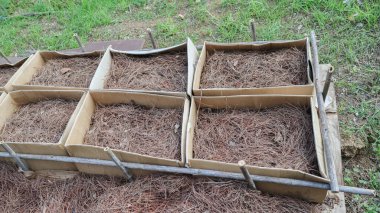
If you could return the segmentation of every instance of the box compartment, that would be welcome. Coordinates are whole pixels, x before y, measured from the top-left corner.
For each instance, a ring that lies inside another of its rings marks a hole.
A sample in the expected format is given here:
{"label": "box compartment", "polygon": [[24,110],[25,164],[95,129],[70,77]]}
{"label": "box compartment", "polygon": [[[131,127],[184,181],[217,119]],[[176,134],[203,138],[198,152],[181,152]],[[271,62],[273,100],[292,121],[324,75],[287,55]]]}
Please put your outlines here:
{"label": "box compartment", "polygon": [[[73,110],[67,123],[64,128],[64,129],[60,136],[58,131],[54,137],[59,141],[51,141],[44,138],[31,138],[29,143],[28,139],[24,138],[19,142],[11,140],[1,141],[1,143],[4,143],[10,146],[16,153],[29,154],[51,155],[64,156],[68,156],[68,155],[64,147],[69,132],[73,125],[75,118],[79,111],[81,105],[84,100],[84,92],[80,91],[15,91],[8,94],[4,99],[0,105],[0,127],[4,132],[9,126],[5,127],[5,124],[14,116],[16,112],[19,112],[20,107],[31,105],[44,101],[62,99],[60,100],[77,101],[76,106],[73,107]],[[67,163],[51,161],[35,160],[25,160],[31,170],[37,171],[38,170],[76,170],[75,164]],[[38,119],[39,115],[35,115],[32,119]],[[41,125],[41,124],[35,121],[35,125]],[[1,146],[0,151],[5,151]],[[32,127],[32,131],[34,131],[34,127]],[[41,135],[45,134],[43,131]],[[33,140],[39,142],[32,142]],[[28,130],[26,130],[25,135]]]}
{"label": "box compartment", "polygon": [[[199,58],[194,76],[193,93],[196,96],[215,96],[238,95],[271,94],[312,95],[313,90],[312,79],[312,75],[310,67],[310,49],[308,39],[290,41],[276,41],[260,43],[221,43],[205,42]],[[304,69],[304,74],[296,72],[303,77],[305,82],[304,84],[294,85],[297,79],[286,72],[290,69],[296,70],[292,68],[298,64],[298,70]],[[303,60],[298,63],[291,63],[286,60],[286,56],[291,55],[296,59],[301,56],[304,52]],[[271,73],[279,73],[280,69],[284,71],[283,76],[271,75]],[[206,83],[216,86],[204,86],[205,77],[212,82]],[[252,70],[246,66],[253,60]],[[242,80],[241,78],[243,71],[248,72]],[[283,85],[272,85],[277,80]],[[277,67],[272,70],[267,67],[272,65]],[[252,57],[252,60],[247,61],[247,57]],[[227,73],[220,72],[226,69]],[[253,75],[256,69],[257,76]],[[255,82],[261,83],[255,86]],[[276,54],[281,58],[276,58]],[[210,63],[214,63],[211,68]],[[234,72],[239,75],[233,75]],[[219,76],[224,79],[218,79]],[[210,70],[216,70],[211,72]]]}
{"label": "box compartment", "polygon": [[[180,143],[180,159],[171,159],[144,154],[132,152],[111,147],[112,151],[118,156],[121,161],[126,162],[130,162],[160,165],[177,166],[183,166],[185,161],[185,144],[186,128],[190,103],[185,97],[168,96],[144,93],[134,93],[118,91],[92,91],[87,95],[83,105],[66,142],[66,148],[71,156],[78,157],[112,160],[104,150],[105,146],[94,146],[94,141],[90,141],[91,137],[88,137],[88,132],[93,130],[92,126],[93,116],[97,109],[97,106],[113,106],[117,105],[122,106],[138,106],[150,108],[169,109],[181,109],[181,116],[180,131],[178,126],[176,127],[177,123],[172,125],[173,129],[163,131],[175,131],[175,127],[179,130],[180,137],[178,143]],[[87,173],[95,174],[118,175],[123,175],[119,168],[113,167],[91,165],[81,164],[77,164],[78,170]],[[111,127],[111,130],[118,134],[126,135],[122,132],[117,132],[118,128]],[[120,116],[126,116],[123,114],[118,115],[112,115],[115,119]],[[108,122],[104,115],[101,122]],[[137,175],[141,171],[131,171]],[[126,124],[126,127],[131,126],[131,124]],[[147,134],[142,131],[141,134]],[[140,121],[143,123],[147,121]],[[127,129],[124,131],[131,131]],[[131,122],[136,122],[132,120]],[[146,123],[145,125],[150,125]]]}
{"label": "box compartment", "polygon": [[[223,109],[227,108],[236,109],[247,109],[263,110],[269,108],[285,105],[290,106],[295,106],[310,107],[313,136],[312,141],[310,141],[310,146],[315,146],[318,168],[320,175],[315,175],[305,172],[297,170],[289,169],[258,166],[253,163],[249,164],[247,163],[250,173],[259,175],[313,181],[325,183],[330,182],[327,178],[326,171],[325,157],[323,151],[323,146],[321,138],[319,122],[314,99],[310,96],[271,95],[244,95],[240,96],[229,96],[207,97],[193,97],[191,106],[187,128],[186,145],[186,165],[192,168],[216,170],[220,171],[241,173],[237,162],[218,161],[209,159],[201,159],[195,158],[196,154],[194,153],[195,133],[197,126],[197,121],[199,116],[198,112],[204,108],[217,109]],[[297,197],[314,202],[322,202],[326,195],[327,191],[323,190],[303,187],[298,187],[260,182],[256,184],[259,190],[275,194],[279,194]],[[240,160],[245,160],[243,155]],[[272,137],[276,138],[275,133]],[[256,123],[250,123],[252,125]],[[238,144],[238,141],[234,143]]]}
{"label": "box compartment", "polygon": [[71,54],[65,54],[57,52],[45,51],[38,51],[31,57],[30,61],[20,75],[15,80],[12,85],[15,90],[88,90],[91,83],[92,79],[95,74],[101,59],[102,52],[79,53]]}
{"label": "box compartment", "polygon": [[[96,90],[103,89],[111,91],[120,91],[139,92],[157,94],[180,96],[184,96],[191,94],[194,73],[194,69],[198,55],[196,48],[189,38],[186,43],[166,48],[150,50],[126,51],[119,51],[114,49],[110,46],[103,57],[98,70],[90,87],[90,90]],[[177,70],[172,70],[161,68],[165,65],[161,60],[170,60],[169,62],[173,63]],[[186,67],[182,70],[181,65],[186,63]],[[164,76],[168,73],[172,73],[172,76]],[[171,60],[171,58],[176,58],[176,60]],[[181,56],[176,54],[184,54]]]}

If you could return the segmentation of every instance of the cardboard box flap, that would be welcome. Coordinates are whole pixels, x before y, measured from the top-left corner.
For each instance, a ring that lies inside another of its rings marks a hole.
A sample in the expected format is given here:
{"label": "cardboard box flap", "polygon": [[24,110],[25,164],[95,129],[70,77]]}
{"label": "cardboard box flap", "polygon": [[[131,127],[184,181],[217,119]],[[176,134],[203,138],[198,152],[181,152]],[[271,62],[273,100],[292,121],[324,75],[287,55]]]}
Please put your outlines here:
{"label": "cardboard box flap", "polygon": [[57,58],[66,58],[83,57],[93,57],[100,56],[104,53],[102,52],[104,51],[83,52],[85,53],[79,52],[81,53],[64,53],[56,51],[38,51],[41,56],[46,60]]}
{"label": "cardboard box flap", "polygon": [[109,48],[111,48],[111,52],[118,53],[128,54],[133,55],[150,55],[163,53],[174,52],[182,51],[186,51],[187,46],[187,42],[185,42],[174,46],[163,48],[147,50],[143,50],[125,51],[120,51],[112,48],[112,46]]}
{"label": "cardboard box flap", "polygon": [[18,91],[14,91],[9,93],[10,97],[18,104],[24,104],[43,100],[54,99],[61,98],[59,99],[72,100],[80,100],[80,99],[84,94],[84,92],[79,90],[68,90],[60,91],[62,90],[54,91],[36,90],[30,91],[24,90],[20,90]]}
{"label": "cardboard box flap", "polygon": [[90,92],[92,97],[95,101],[106,105],[111,104],[126,103],[124,104],[133,103],[149,107],[153,107],[160,106],[160,108],[171,108],[181,106],[183,106],[185,99],[184,97],[169,96],[163,95],[158,95],[146,93],[138,93],[118,91],[113,91],[95,90]]}
{"label": "cardboard box flap", "polygon": [[220,50],[230,51],[243,50],[260,50],[277,49],[295,47],[301,48],[305,48],[306,49],[307,42],[307,38],[298,40],[278,41],[270,41],[263,43],[227,43],[205,42],[205,46],[207,51]]}
{"label": "cardboard box flap", "polygon": [[13,67],[19,67],[30,57],[26,57],[19,59],[15,60],[11,60],[12,63],[4,62],[6,63],[0,63],[0,68]]}
{"label": "cardboard box flap", "polygon": [[192,90],[194,75],[196,65],[199,55],[196,47],[189,37],[187,40],[187,52],[188,76],[187,89],[187,93],[190,97],[192,94]]}

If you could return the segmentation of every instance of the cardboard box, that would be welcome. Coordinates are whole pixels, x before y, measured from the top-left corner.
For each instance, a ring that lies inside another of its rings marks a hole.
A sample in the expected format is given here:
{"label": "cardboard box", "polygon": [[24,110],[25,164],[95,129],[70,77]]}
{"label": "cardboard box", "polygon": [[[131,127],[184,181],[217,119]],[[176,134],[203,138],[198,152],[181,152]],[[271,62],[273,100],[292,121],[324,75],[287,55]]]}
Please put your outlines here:
{"label": "cardboard box", "polygon": [[[307,37],[301,40],[287,41],[275,41],[259,43],[223,43],[205,42],[202,51],[201,51],[194,75],[193,88],[193,94],[196,96],[218,96],[241,95],[268,94],[280,94],[303,95],[311,95],[313,90],[312,79],[312,70],[310,69],[311,61],[310,45]],[[285,48],[291,48],[295,47],[304,49],[307,58],[306,63],[306,70],[308,78],[308,83],[305,85],[283,86],[274,87],[258,88],[200,88],[201,78],[202,72],[207,60],[207,55],[216,50],[223,51],[258,51],[273,50]]]}
{"label": "cardboard box", "polygon": [[[38,51],[33,55],[31,57],[29,63],[25,64],[26,65],[24,69],[20,71],[20,75],[18,75],[12,83],[13,90],[82,90],[86,91],[90,88],[73,87],[59,86],[31,85],[27,85],[32,79],[35,74],[39,71],[39,69],[43,67],[48,60],[53,59],[57,59],[61,58],[64,59],[80,57],[99,57],[99,63],[102,52],[79,53],[65,54],[57,52],[51,51]],[[93,71],[96,72],[96,70]]]}
{"label": "cardboard box", "polygon": [[[314,100],[312,96],[268,95],[243,95],[241,96],[229,96],[207,97],[193,97],[189,117],[187,128],[186,145],[186,165],[192,168],[215,170],[227,172],[234,172],[239,173],[241,172],[237,163],[225,163],[225,162],[193,158],[193,142],[197,119],[197,109],[205,107],[218,109],[228,107],[235,109],[242,108],[262,109],[286,104],[290,104],[296,106],[310,106],[311,110],[315,149],[317,156],[319,170],[321,177],[296,170],[261,167],[250,165],[247,166],[251,174],[285,178],[314,181],[324,183],[329,183],[326,173],[326,166],[322,140],[321,138],[319,122]],[[322,202],[326,196],[327,190],[316,189],[304,187],[299,187],[276,184],[257,182],[256,185],[259,190],[270,193],[291,196],[300,198],[314,202]]]}
{"label": "cardboard box", "polygon": [[[122,162],[133,162],[137,163],[161,165],[174,166],[183,166],[185,161],[185,144],[186,128],[190,103],[185,97],[168,96],[144,93],[134,93],[118,91],[91,91],[86,97],[69,135],[66,144],[66,148],[71,156],[78,157],[91,158],[107,160],[112,160],[104,150],[105,147],[83,144],[86,134],[90,127],[91,122],[91,118],[95,111],[97,104],[105,105],[122,104],[126,104],[131,103],[148,107],[165,108],[179,108],[183,109],[182,119],[181,146],[181,160],[169,159],[155,157],[119,150],[111,149]],[[94,165],[77,164],[78,170],[86,173],[108,175],[123,175],[119,168],[115,167],[100,166]],[[132,172],[136,174],[136,170]]]}
{"label": "cardboard box", "polygon": [[[36,91],[24,91],[15,91],[8,94],[4,99],[0,105],[0,128],[3,127],[7,119],[11,117],[18,109],[21,105],[46,100],[56,99],[77,100],[78,102],[76,108],[71,116],[61,137],[58,143],[54,142],[43,143],[29,142],[1,141],[1,143],[7,143],[16,153],[29,154],[54,155],[61,156],[68,156],[68,155],[64,147],[69,132],[73,125],[76,116],[85,97],[83,91]],[[38,170],[76,170],[75,164],[70,163],[65,163],[52,161],[34,160],[25,160],[31,170],[35,171]],[[5,151],[1,146],[0,147],[0,151]]]}
{"label": "cardboard box", "polygon": [[15,80],[23,71],[27,66],[27,65],[30,61],[30,60],[33,55],[30,56],[30,57],[19,60],[15,63],[11,64],[0,64],[0,69],[5,68],[17,67],[18,68],[17,70],[8,81],[5,85],[0,85],[0,91],[11,92],[13,89],[12,85]]}
{"label": "cardboard box", "polygon": [[[148,50],[124,51],[114,50],[111,45],[105,53],[102,59],[98,69],[90,86],[90,90],[96,90],[105,89],[111,91],[118,91],[141,92],[146,93],[167,95],[182,96],[191,95],[192,93],[192,85],[194,73],[195,65],[198,58],[198,53],[196,48],[192,41],[188,38],[185,43],[170,47],[158,49]],[[140,90],[130,89],[126,86],[125,88],[115,89],[108,89],[105,87],[106,85],[107,78],[111,69],[113,57],[113,54],[117,53],[130,55],[133,56],[144,56],[160,54],[172,52],[177,52],[179,51],[187,52],[187,91],[179,92],[167,91],[161,90],[163,91],[144,90],[142,89]]]}

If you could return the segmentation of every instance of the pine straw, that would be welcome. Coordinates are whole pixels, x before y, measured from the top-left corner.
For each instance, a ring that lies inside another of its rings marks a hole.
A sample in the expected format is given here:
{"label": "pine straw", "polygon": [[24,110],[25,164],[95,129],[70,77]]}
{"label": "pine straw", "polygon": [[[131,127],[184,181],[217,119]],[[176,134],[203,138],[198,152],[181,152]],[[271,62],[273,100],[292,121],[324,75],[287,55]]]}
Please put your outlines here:
{"label": "pine straw", "polygon": [[64,180],[57,180],[38,177],[32,180],[25,179],[11,164],[0,163],[0,199],[2,203],[0,207],[0,212],[186,212],[304,212],[319,212],[322,205],[314,204],[292,198],[280,196],[273,196],[248,189],[246,183],[235,181],[200,177],[198,178],[185,176],[165,175],[151,175],[143,177],[138,177],[132,183],[125,183],[119,178],[100,176],[80,175],[72,179]]}
{"label": "pine straw", "polygon": [[252,88],[297,85],[302,85],[307,83],[307,78],[306,55],[304,50],[292,48],[273,51],[235,51],[231,52],[217,51],[212,55],[207,57],[205,66],[202,72],[200,86],[202,88]]}
{"label": "pine straw", "polygon": [[195,131],[194,144],[194,148],[195,158],[221,161],[231,163],[236,163],[240,160],[244,160],[249,164],[257,166],[294,169],[316,174],[319,174],[317,168],[315,147],[314,149],[311,116],[306,108],[291,106],[281,106],[262,110],[244,109],[224,109],[218,110],[206,108],[201,108],[198,113],[198,119]]}
{"label": "pine straw", "polygon": [[118,105],[100,106],[98,105],[92,118],[91,126],[85,137],[84,143],[93,145],[113,148],[152,156],[173,159],[180,159],[181,136],[182,114],[182,109],[171,109],[149,108],[131,104],[125,104],[123,105]]}
{"label": "pine straw", "polygon": [[58,99],[50,100],[27,104],[20,107],[6,122],[1,131],[0,141],[19,142],[53,143],[58,143],[64,131],[72,113],[74,112],[77,102],[78,101],[70,101]]}
{"label": "pine straw", "polygon": [[43,67],[39,69],[28,84],[31,85],[58,86],[87,88],[90,84],[93,76],[94,75],[100,61],[100,57],[75,57],[77,58],[55,59],[51,59],[46,62]]}
{"label": "pine straw", "polygon": [[168,53],[150,56],[132,56],[124,54],[113,54],[112,66],[106,83],[106,88],[113,89],[121,88],[128,89],[144,90],[165,91],[182,92],[186,91],[187,79],[187,57],[186,52],[181,52],[179,53]]}
{"label": "pine straw", "polygon": [[4,86],[10,79],[15,73],[18,69],[18,67],[2,67],[4,68],[0,68],[0,86]]}

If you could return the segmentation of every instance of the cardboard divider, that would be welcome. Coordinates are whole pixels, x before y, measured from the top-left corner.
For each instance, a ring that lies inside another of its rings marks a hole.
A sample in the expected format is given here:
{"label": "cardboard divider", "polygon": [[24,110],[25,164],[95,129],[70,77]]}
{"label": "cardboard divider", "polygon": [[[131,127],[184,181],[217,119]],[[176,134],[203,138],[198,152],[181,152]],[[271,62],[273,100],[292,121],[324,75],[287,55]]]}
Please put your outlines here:
{"label": "cardboard divider", "polygon": [[[105,147],[83,144],[85,136],[90,127],[91,122],[91,118],[95,110],[97,104],[105,105],[120,104],[127,104],[131,103],[148,107],[165,108],[179,108],[183,109],[182,119],[181,146],[181,160],[161,158],[120,150],[112,149],[112,150],[121,161],[148,164],[174,166],[184,166],[186,152],[185,154],[186,129],[190,103],[188,99],[184,97],[169,96],[144,93],[134,93],[122,91],[104,91],[96,90],[87,94],[82,106],[69,135],[65,146],[70,156],[108,160],[112,160],[104,150]],[[123,174],[119,168],[114,167],[80,164],[76,164],[79,171],[92,174],[111,175],[122,176]],[[142,174],[145,172],[132,170],[132,174]]]}
{"label": "cardboard divider", "polygon": [[[29,63],[24,63],[25,67],[21,70],[19,75],[15,79],[12,83],[13,90],[81,90],[85,91],[90,88],[75,87],[57,86],[33,85],[27,85],[32,79],[35,74],[39,71],[39,69],[43,67],[48,60],[53,59],[64,59],[80,57],[99,57],[99,61],[100,63],[100,58],[103,53],[99,51],[83,53],[79,53],[65,54],[59,52],[51,51],[38,51],[30,57]],[[96,70],[93,71],[96,73]]]}
{"label": "cardboard divider", "polygon": [[[60,156],[69,156],[64,147],[68,134],[74,123],[75,118],[79,111],[81,105],[84,100],[85,96],[83,91],[76,90],[56,91],[40,91],[36,90],[32,91],[27,91],[22,90],[9,93],[4,99],[0,105],[0,127],[2,129],[7,119],[11,117],[19,108],[22,105],[35,102],[47,100],[56,99],[77,100],[78,102],[76,107],[68,122],[64,131],[62,134],[58,143],[53,142],[49,143],[24,142],[6,141],[1,141],[1,142],[9,145],[16,153],[27,154],[55,155]],[[51,161],[35,160],[25,160],[31,170],[35,171],[42,170],[76,170],[74,163],[67,163]],[[0,147],[0,151],[5,151],[1,146]]]}
{"label": "cardboard divider", "polygon": [[[93,80],[90,86],[90,90],[100,90],[102,89],[108,91],[122,91],[143,93],[147,93],[161,95],[181,96],[192,95],[192,85],[194,74],[195,67],[198,57],[198,52],[195,46],[192,41],[188,37],[187,42],[174,46],[166,48],[147,50],[125,51],[121,51],[113,49],[111,45],[104,54],[98,69],[94,76]],[[127,87],[118,89],[109,89],[105,88],[106,83],[108,75],[111,69],[112,63],[112,58],[114,53],[118,53],[123,54],[134,56],[143,56],[154,55],[172,52],[177,52],[182,51],[187,52],[187,80],[186,91],[181,92],[165,91],[144,90],[128,89]]]}
{"label": "cardboard divider", "polygon": [[0,91],[10,92],[14,90],[13,89],[12,85],[13,83],[21,73],[25,72],[24,71],[27,67],[30,62],[33,55],[30,56],[30,57],[20,60],[16,63],[12,64],[0,64],[0,68],[18,67],[18,69],[12,76],[5,85],[0,85]]}
{"label": "cardboard divider", "polygon": [[[316,150],[319,171],[321,176],[320,177],[297,170],[262,167],[251,165],[247,166],[250,173],[259,175],[277,177],[314,181],[324,183],[329,183],[326,173],[326,166],[320,130],[319,122],[314,100],[312,96],[292,95],[243,95],[239,96],[226,96],[204,97],[194,96],[192,100],[187,128],[186,145],[186,166],[193,168],[206,169],[229,172],[241,173],[240,169],[237,163],[227,163],[218,161],[202,159],[195,159],[193,151],[193,143],[198,114],[197,109],[202,108],[223,109],[227,107],[237,109],[246,108],[259,109],[268,108],[281,105],[288,104],[296,106],[310,106],[311,110],[315,150]],[[322,202],[326,196],[327,190],[309,188],[267,183],[255,183],[259,190],[270,193],[296,197],[313,202]]]}
{"label": "cardboard divider", "polygon": [[[308,38],[300,40],[280,41],[275,41],[260,43],[223,43],[205,42],[201,51],[194,75],[193,86],[193,94],[196,96],[216,96],[239,95],[273,94],[298,95],[311,95],[313,89],[312,74],[309,61],[311,60],[310,44]],[[293,47],[301,48],[305,49],[306,59],[307,57],[306,64],[307,69],[304,71],[307,73],[308,81],[307,85],[296,85],[272,87],[258,88],[200,88],[201,76],[207,60],[207,55],[217,50],[224,51],[259,51],[274,50],[286,48],[291,48]]]}

